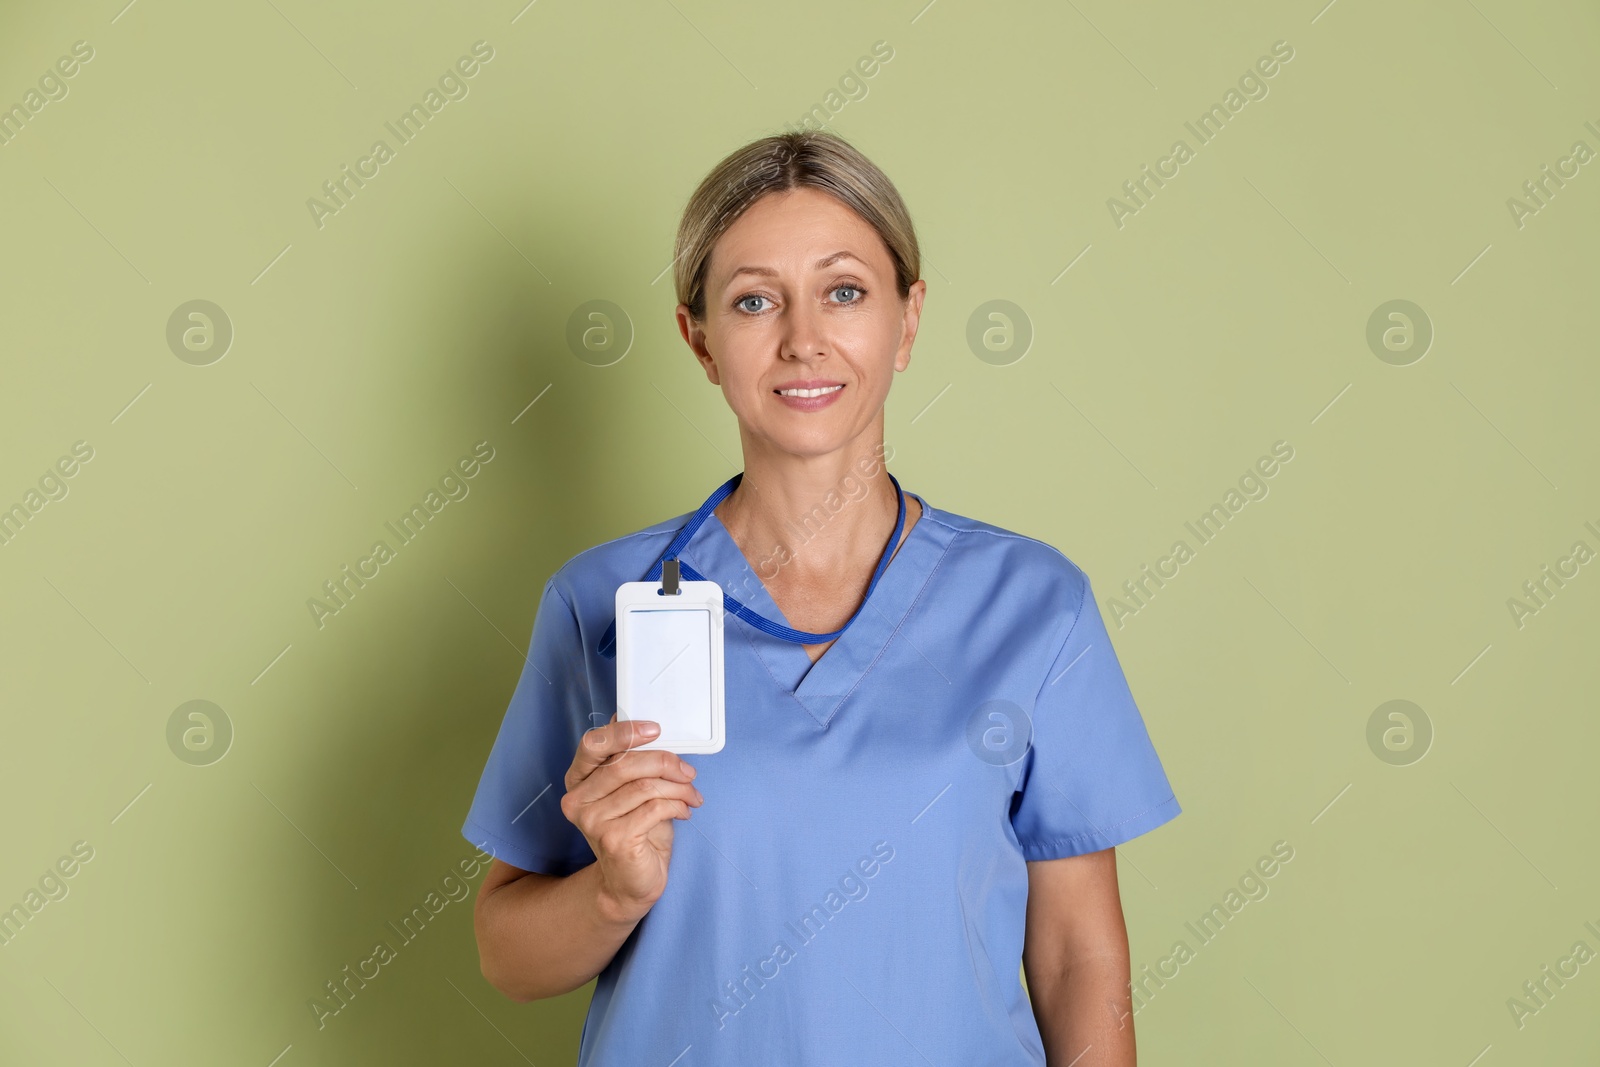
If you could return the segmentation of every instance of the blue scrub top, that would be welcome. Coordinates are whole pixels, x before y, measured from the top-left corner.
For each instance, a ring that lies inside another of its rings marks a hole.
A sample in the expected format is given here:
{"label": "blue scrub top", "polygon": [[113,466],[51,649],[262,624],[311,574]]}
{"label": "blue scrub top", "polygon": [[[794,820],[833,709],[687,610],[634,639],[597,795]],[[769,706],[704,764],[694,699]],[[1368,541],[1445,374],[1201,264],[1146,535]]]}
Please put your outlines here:
{"label": "blue scrub top", "polygon": [[[1166,823],[1181,810],[1142,721],[1083,571],[1049,544],[930,506],[924,507],[860,615],[814,666],[802,646],[769,636],[730,613],[725,616],[726,746],[720,753],[688,756],[705,804],[675,822],[667,888],[599,976],[583,1030],[578,1067],[703,1067],[765,1063],[1044,1067],[1042,1042],[1019,976],[1028,885],[1026,863],[1107,849]],[[643,578],[690,512],[575,555],[544,586],[525,664],[463,828],[464,837],[515,867],[563,877],[595,861],[586,840],[560,811],[564,777],[584,731],[612,720],[617,663],[596,651],[613,616],[616,587]],[[763,616],[787,623],[720,519],[712,513],[679,558]]]}

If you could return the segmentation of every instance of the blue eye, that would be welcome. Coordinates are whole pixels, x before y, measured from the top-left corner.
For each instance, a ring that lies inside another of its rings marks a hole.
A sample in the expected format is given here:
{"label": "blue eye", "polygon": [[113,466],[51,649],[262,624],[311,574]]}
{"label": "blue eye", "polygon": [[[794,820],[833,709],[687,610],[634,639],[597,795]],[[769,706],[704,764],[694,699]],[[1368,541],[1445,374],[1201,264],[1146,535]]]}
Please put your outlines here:
{"label": "blue eye", "polygon": [[761,308],[750,308],[745,306],[747,301],[755,300],[759,301],[767,299],[757,294],[749,294],[737,300],[735,306],[752,313],[760,312]]}
{"label": "blue eye", "polygon": [[[846,284],[835,287],[833,292],[850,291],[864,296],[865,290],[853,284]],[[841,303],[851,303],[860,302],[860,295],[856,299],[841,301]]]}

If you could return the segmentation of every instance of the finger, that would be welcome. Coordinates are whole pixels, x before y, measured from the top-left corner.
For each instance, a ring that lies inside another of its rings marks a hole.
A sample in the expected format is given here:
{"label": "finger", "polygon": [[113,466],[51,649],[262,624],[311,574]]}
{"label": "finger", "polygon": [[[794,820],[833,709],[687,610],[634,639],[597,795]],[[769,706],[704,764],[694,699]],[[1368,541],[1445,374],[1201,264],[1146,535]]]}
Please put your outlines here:
{"label": "finger", "polygon": [[606,825],[602,833],[594,836],[602,851],[618,851],[629,842],[644,840],[657,825],[677,819],[688,819],[690,810],[684,801],[672,798],[659,797],[641,804],[626,815]]}
{"label": "finger", "polygon": [[692,808],[701,806],[704,798],[692,784],[651,777],[633,780],[595,800],[581,805],[580,827],[597,836],[604,831],[608,823],[625,817],[638,807],[658,798],[680,800]]}
{"label": "finger", "polygon": [[618,721],[614,720],[605,726],[590,729],[583,734],[568,773],[568,788],[586,778],[614,755],[648,742],[660,734],[660,724],[649,720],[634,720]]}
{"label": "finger", "polygon": [[674,753],[663,750],[632,750],[618,755],[616,759],[608,760],[581,780],[568,784],[567,795],[574,798],[572,802],[580,805],[594,802],[635,780],[641,779],[660,778],[682,783],[690,782],[695,776],[694,769]]}

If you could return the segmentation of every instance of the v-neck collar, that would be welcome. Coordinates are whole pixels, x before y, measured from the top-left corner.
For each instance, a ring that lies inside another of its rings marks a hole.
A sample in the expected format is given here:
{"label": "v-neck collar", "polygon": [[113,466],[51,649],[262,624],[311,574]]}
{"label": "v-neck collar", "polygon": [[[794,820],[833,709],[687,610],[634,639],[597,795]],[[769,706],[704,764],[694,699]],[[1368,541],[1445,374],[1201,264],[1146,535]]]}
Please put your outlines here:
{"label": "v-neck collar", "polygon": [[[955,531],[947,524],[931,521],[936,512],[919,494],[906,492],[920,503],[922,511],[891,559],[867,603],[845,632],[813,663],[802,645],[765,634],[731,613],[725,616],[728,631],[738,630],[764,664],[777,685],[825,728],[837,709],[876,663],[928,582]],[[713,511],[679,554],[697,571],[721,585],[725,593],[770,619],[791,626],[719,517]]]}

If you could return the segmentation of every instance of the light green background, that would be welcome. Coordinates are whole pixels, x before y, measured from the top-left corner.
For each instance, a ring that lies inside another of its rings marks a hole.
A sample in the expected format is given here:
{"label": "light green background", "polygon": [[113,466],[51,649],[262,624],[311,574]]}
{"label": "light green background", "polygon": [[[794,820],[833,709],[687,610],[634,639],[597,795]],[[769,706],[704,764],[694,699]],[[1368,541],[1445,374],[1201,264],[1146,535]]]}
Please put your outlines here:
{"label": "light green background", "polygon": [[[517,1006],[480,978],[468,902],[453,903],[322,1030],[306,1004],[473,850],[457,833],[520,667],[541,583],[576,551],[691,508],[740,466],[735,422],[674,331],[668,262],[679,210],[696,182],[728,150],[801,119],[879,39],[895,54],[830,121],[894,178],[918,221],[929,289],[921,336],[887,409],[894,473],[933,504],[1052,542],[1089,572],[1102,607],[1281,439],[1295,458],[1113,638],[1185,813],[1118,851],[1135,968],[1154,964],[1279,839],[1296,857],[1137,1014],[1141,1063],[1492,1065],[1590,1063],[1600,1045],[1600,962],[1591,962],[1519,1030],[1505,1003],[1600,924],[1595,705],[1600,565],[1590,563],[1519,629],[1506,601],[1600,525],[1594,319],[1600,164],[1590,163],[1519,229],[1505,203],[1580,140],[1600,150],[1599,14],[1586,3],[1306,4],[751,5],[726,2],[383,4],[102,2],[0,9],[0,105],[16,101],[79,39],[96,54],[0,153],[4,386],[0,394],[0,507],[17,503],[78,439],[96,455],[1,553],[0,907],[10,907],[78,840],[96,855],[0,954],[0,1062],[36,1064],[571,1064],[589,992]],[[482,439],[496,456],[420,537],[320,630],[305,603]],[[479,39],[495,58],[321,230],[305,203]],[[220,304],[236,330],[227,356],[203,368],[176,359],[164,337],[173,309],[195,298]],[[1437,333],[1424,359],[1402,368],[1379,360],[1365,342],[1368,316],[1392,298],[1420,304]],[[567,318],[593,298],[623,306],[637,331],[625,359],[599,369],[567,348]],[[192,698],[222,706],[237,732],[220,763],[187,766],[166,745],[168,717]],[[1368,716],[1391,698],[1416,702],[1436,731],[1424,760],[1392,767],[1367,747]],[[1036,334],[1024,359],[996,367],[967,348],[968,317],[995,298],[1021,306]],[[1184,130],[1280,39],[1295,55],[1207,146]],[[1121,229],[1106,202],[1183,136],[1197,155]]]}

